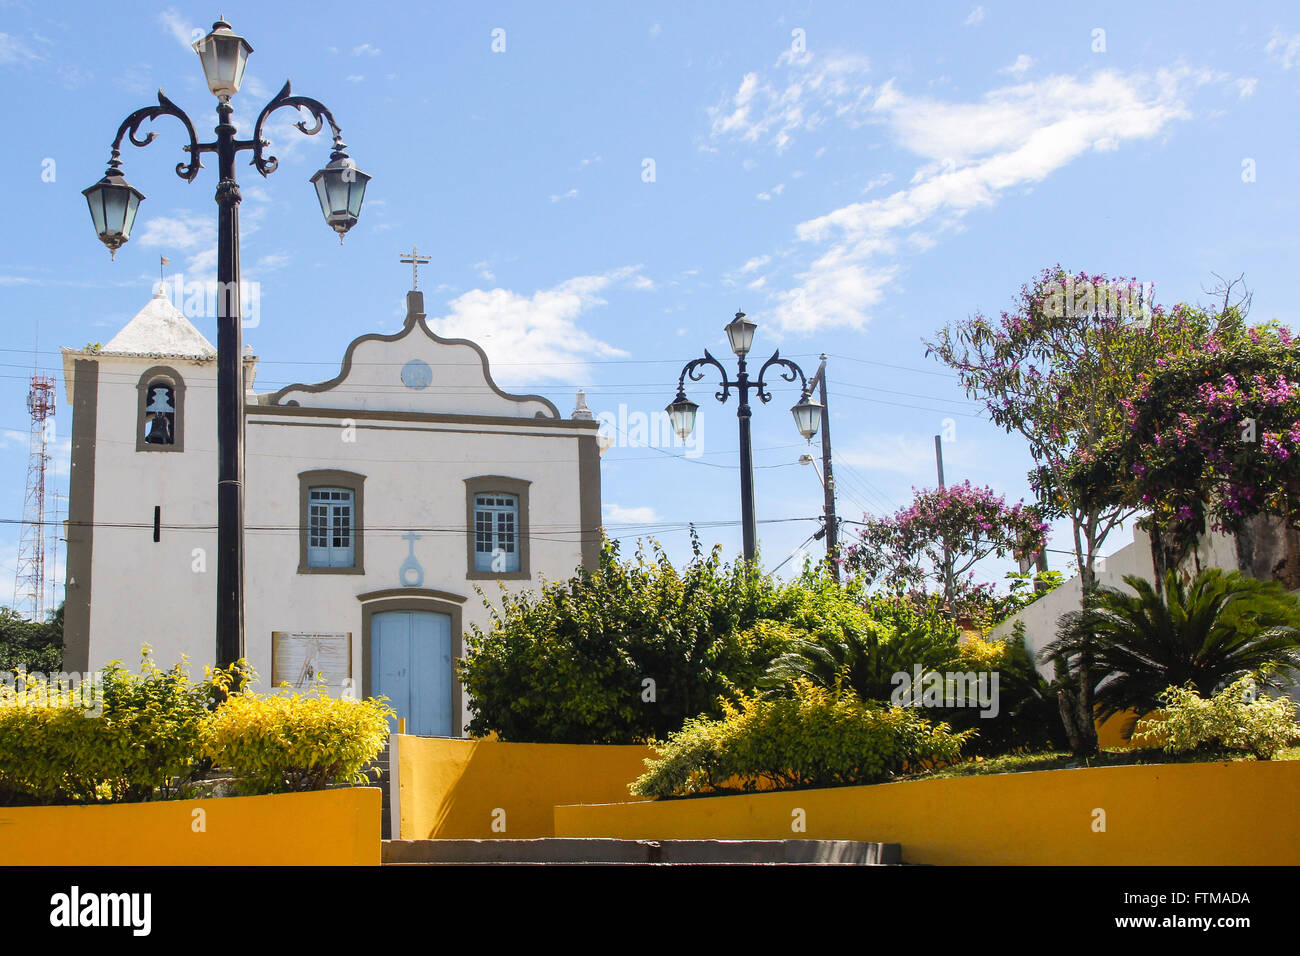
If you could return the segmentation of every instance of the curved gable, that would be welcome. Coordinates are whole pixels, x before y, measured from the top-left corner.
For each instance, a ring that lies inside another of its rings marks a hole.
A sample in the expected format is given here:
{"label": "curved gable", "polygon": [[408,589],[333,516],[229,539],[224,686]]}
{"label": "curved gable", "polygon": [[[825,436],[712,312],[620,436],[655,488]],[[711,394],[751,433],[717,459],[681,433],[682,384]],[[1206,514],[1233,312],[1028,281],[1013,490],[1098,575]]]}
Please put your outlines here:
{"label": "curved gable", "polygon": [[486,353],[472,340],[441,338],[429,328],[423,308],[423,293],[411,292],[407,294],[408,313],[402,330],[389,334],[371,333],[356,338],[347,348],[338,377],[316,384],[294,384],[274,393],[265,400],[267,404],[319,408],[559,419],[561,414],[551,402],[540,395],[512,395],[501,390],[491,378]]}

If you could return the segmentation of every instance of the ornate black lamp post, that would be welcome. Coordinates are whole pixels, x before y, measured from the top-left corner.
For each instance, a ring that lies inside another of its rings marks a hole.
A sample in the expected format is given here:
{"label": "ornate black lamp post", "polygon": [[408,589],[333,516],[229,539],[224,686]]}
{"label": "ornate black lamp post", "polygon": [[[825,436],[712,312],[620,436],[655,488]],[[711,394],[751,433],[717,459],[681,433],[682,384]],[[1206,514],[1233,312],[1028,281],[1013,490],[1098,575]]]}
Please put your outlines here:
{"label": "ornate black lamp post", "polygon": [[217,153],[219,179],[215,197],[219,207],[218,288],[218,528],[216,665],[225,667],[244,655],[243,566],[244,386],[242,364],[238,207],[241,197],[235,174],[235,154],[252,149],[252,164],[265,178],[278,167],[276,157],[264,155],[263,127],[271,114],[282,107],[308,110],[317,122],[313,129],[303,120],[294,125],[305,134],[316,135],[328,121],[334,140],[329,163],[312,177],[326,222],[342,237],[356,223],[369,176],[358,169],[347,155],[340,129],[329,110],[315,99],[292,95],[289,81],[260,113],[250,140],[236,140],[230,98],[239,91],[251,46],[220,19],[207,36],[195,43],[210,90],[218,99],[216,141],[199,144],[191,119],[159,90],[158,105],[135,111],[121,125],[114,140],[106,174],[99,182],[84,191],[98,236],[113,254],[128,241],[143,195],[126,181],[120,169],[120,148],[124,135],[136,146],[147,146],[158,134],[136,138],[141,123],[168,114],[182,121],[189,136],[189,161],[177,164],[176,173],[190,183],[197,177],[203,153]]}
{"label": "ornate black lamp post", "polygon": [[715,366],[722,377],[719,391],[715,395],[718,401],[726,402],[733,387],[739,394],[738,417],[739,421],[742,528],[744,557],[751,564],[755,558],[755,517],[753,497],[753,475],[749,394],[752,388],[763,404],[772,400],[764,382],[764,375],[771,366],[782,366],[781,378],[792,383],[797,376],[801,383],[801,399],[791,410],[800,434],[810,441],[817,432],[821,420],[822,406],[811,399],[806,376],[796,363],[779,357],[779,349],[761,367],[756,380],[750,381],[745,361],[757,325],[739,312],[725,328],[732,349],[738,358],[738,371],[735,381],[729,380],[724,366],[705,349],[703,358],[692,360],[682,370],[675,400],[666,408],[675,432],[684,440],[693,432],[698,405],[687,398],[684,387],[687,376],[698,382],[705,376],[701,366]]}

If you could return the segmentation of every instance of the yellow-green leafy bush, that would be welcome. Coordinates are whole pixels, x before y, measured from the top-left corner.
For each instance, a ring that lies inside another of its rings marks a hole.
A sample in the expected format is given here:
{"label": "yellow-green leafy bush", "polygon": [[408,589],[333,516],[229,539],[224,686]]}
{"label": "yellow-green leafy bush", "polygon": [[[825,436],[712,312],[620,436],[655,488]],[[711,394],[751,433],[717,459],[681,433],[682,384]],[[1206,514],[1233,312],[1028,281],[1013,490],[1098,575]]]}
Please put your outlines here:
{"label": "yellow-green leafy bush", "polygon": [[1133,740],[1162,741],[1162,749],[1169,753],[1184,752],[1204,748],[1214,748],[1247,751],[1262,760],[1267,760],[1300,736],[1300,725],[1295,722],[1296,706],[1288,697],[1276,698],[1258,694],[1254,680],[1244,676],[1210,698],[1203,698],[1190,686],[1168,688],[1159,696],[1165,706],[1161,714],[1139,721]]}
{"label": "yellow-green leafy bush", "polygon": [[972,732],[952,733],[946,724],[931,724],[914,710],[863,701],[849,690],[830,690],[802,680],[795,683],[789,697],[739,697],[737,703],[724,702],[722,720],[693,719],[657,749],[659,757],[646,760],[648,772],[629,785],[633,795],[664,797],[733,790],[746,791],[875,783],[901,772],[908,765],[955,760]]}
{"label": "yellow-green leafy bush", "polygon": [[[200,726],[216,690],[211,679],[191,683],[184,660],[166,672],[155,665],[147,646],[142,653],[141,673],[133,674],[112,661],[100,674],[102,681],[96,694],[79,693],[74,700],[47,681],[26,676],[20,682],[0,684],[0,802],[32,804],[130,802],[175,796],[203,770],[198,744]],[[87,696],[95,697],[94,709],[86,708]]]}
{"label": "yellow-green leafy bush", "polygon": [[357,700],[331,697],[322,683],[303,693],[274,692],[266,695],[247,691],[231,695],[204,723],[202,730],[202,753],[216,765],[240,777],[246,792],[267,793],[320,789],[332,783],[367,783],[364,767],[381,752],[389,736],[388,719],[393,713],[382,699]]}

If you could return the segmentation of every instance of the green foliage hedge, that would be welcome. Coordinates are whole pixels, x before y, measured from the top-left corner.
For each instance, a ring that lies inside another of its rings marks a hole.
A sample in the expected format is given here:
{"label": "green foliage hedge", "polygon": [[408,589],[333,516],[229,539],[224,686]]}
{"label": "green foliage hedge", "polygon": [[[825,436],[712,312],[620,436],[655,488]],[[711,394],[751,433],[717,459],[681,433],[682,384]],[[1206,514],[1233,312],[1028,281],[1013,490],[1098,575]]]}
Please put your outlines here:
{"label": "green foliage hedge", "polygon": [[319,789],[336,782],[363,784],[369,779],[363,769],[383,748],[390,734],[388,719],[393,712],[380,700],[356,701],[331,697],[322,683],[303,694],[259,694],[247,691],[233,695],[203,722],[201,738],[203,756],[239,777],[246,793],[270,793]]}
{"label": "green foliage hedge", "polygon": [[14,671],[21,670],[54,673],[60,671],[63,651],[64,607],[61,603],[45,622],[29,621],[8,607],[0,608],[0,671]]}
{"label": "green foliage hedge", "polygon": [[467,657],[458,664],[459,675],[474,703],[470,732],[516,742],[581,743],[632,743],[662,736],[681,727],[688,717],[720,714],[719,697],[756,686],[772,659],[787,649],[789,634],[772,623],[806,624],[816,615],[804,607],[807,597],[742,564],[722,565],[719,548],[703,557],[697,544],[695,559],[679,572],[657,544],[649,556],[639,549],[632,561],[620,561],[617,543],[606,543],[599,566],[543,588],[541,593],[500,594],[501,608],[491,606],[492,626],[486,632],[475,625],[467,636]]}
{"label": "green foliage hedge", "polygon": [[0,805],[132,802],[188,796],[213,766],[242,775],[245,791],[259,793],[318,788],[337,782],[359,782],[361,767],[379,753],[387,736],[387,708],[379,701],[321,700],[319,695],[260,695],[245,691],[227,692],[256,677],[243,661],[228,671],[208,672],[203,681],[191,682],[184,661],[165,671],[157,667],[146,647],[138,675],[113,662],[102,671],[102,695],[88,712],[85,699],[58,697],[48,683],[33,679],[0,684]]}
{"label": "green foliage hedge", "polygon": [[0,684],[0,803],[71,803],[135,801],[172,796],[201,770],[198,752],[199,729],[215,690],[211,683],[192,684],[181,664],[165,672],[156,666],[146,648],[140,674],[131,674],[115,662],[102,671],[102,696],[94,714],[87,712],[80,701],[54,701],[58,690],[47,681],[26,679],[18,686]]}
{"label": "green foliage hedge", "polygon": [[1161,695],[1165,710],[1138,722],[1133,739],[1160,743],[1165,752],[1174,753],[1205,749],[1239,750],[1251,753],[1261,760],[1269,760],[1279,751],[1300,737],[1300,725],[1296,721],[1296,704],[1287,697],[1275,698],[1258,693],[1254,678],[1248,676],[1239,679],[1211,697],[1203,698],[1190,684],[1182,687],[1170,686]]}
{"label": "green foliage hedge", "polygon": [[876,783],[921,764],[946,763],[959,758],[962,746],[974,731],[954,733],[944,724],[932,724],[913,709],[864,702],[849,690],[833,691],[797,680],[789,697],[740,697],[735,705],[724,701],[721,720],[693,719],[658,748],[658,758],[646,760],[648,772],[629,785],[633,795],[664,797],[720,792]]}

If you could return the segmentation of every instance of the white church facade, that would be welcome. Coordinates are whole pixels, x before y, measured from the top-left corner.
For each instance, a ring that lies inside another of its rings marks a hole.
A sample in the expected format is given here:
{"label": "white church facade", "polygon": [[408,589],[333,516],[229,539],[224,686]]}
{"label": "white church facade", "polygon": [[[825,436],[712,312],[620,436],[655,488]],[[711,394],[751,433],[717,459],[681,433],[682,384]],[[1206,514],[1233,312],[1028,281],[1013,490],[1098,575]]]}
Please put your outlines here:
{"label": "white church facade", "polygon": [[[477,587],[490,597],[564,578],[599,561],[601,511],[598,425],[582,402],[569,418],[542,396],[506,394],[493,383],[485,353],[471,341],[440,338],[427,325],[421,292],[412,291],[400,332],[362,335],[347,347],[338,377],[256,394],[257,358],[245,354],[245,653],[264,687],[286,680],[300,688],[321,672],[331,685],[389,697],[411,734],[460,735],[469,718],[454,671],[465,630],[491,622]],[[65,670],[90,672],[115,659],[134,669],[145,642],[164,668],[187,655],[196,674],[215,657],[216,495],[216,350],[161,291],[103,348],[63,350],[66,393],[73,415],[65,612]]]}

